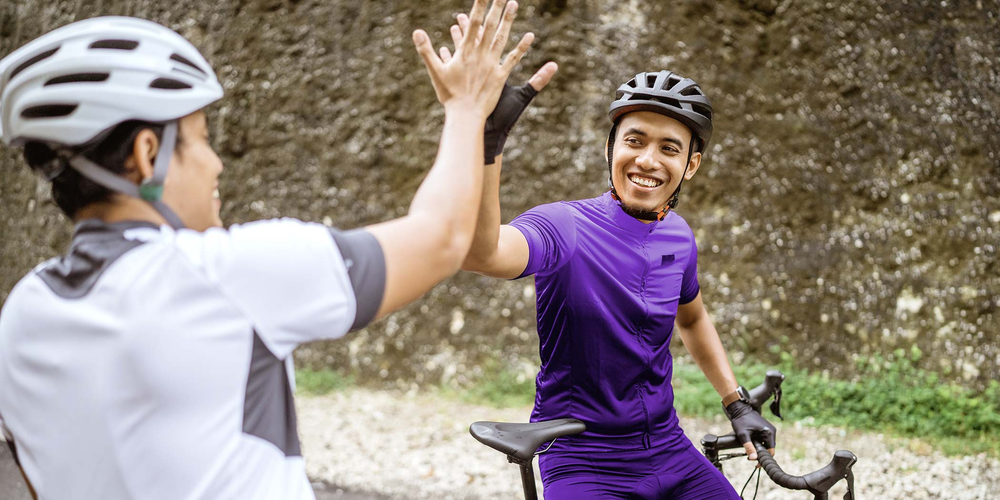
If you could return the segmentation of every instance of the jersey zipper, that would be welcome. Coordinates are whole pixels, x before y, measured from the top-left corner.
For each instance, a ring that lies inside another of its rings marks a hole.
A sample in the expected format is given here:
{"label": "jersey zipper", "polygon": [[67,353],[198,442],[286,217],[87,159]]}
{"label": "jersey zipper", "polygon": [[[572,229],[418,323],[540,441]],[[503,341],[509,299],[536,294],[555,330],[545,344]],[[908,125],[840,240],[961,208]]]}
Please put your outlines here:
{"label": "jersey zipper", "polygon": [[[643,319],[637,326],[636,341],[642,349],[645,355],[646,361],[646,370],[647,374],[651,369],[652,354],[649,348],[643,340],[643,335],[645,327],[649,317],[649,307],[646,297],[646,286],[647,280],[650,270],[650,265],[648,249],[646,245],[646,240],[651,233],[657,222],[653,222],[640,242],[645,263],[644,271],[641,278],[640,290],[640,294],[645,314]],[[637,385],[637,393],[639,397],[639,401],[645,417],[645,430],[643,438],[643,443],[644,449],[649,449],[649,437],[651,428],[649,411],[645,401],[645,395],[648,378],[648,374],[647,379],[640,381]]]}

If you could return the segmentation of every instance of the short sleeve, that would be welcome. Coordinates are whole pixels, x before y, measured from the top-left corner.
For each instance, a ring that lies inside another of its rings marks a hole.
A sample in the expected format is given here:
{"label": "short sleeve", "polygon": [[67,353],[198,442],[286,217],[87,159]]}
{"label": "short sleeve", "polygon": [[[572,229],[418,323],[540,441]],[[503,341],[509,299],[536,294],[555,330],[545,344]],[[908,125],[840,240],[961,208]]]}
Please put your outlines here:
{"label": "short sleeve", "polygon": [[332,228],[330,232],[343,258],[352,286],[357,305],[357,310],[351,331],[361,329],[373,320],[384,298],[386,279],[386,265],[383,251],[377,239],[370,232],[363,230],[342,231]]}
{"label": "short sleeve", "polygon": [[679,304],[686,304],[694,300],[698,295],[700,291],[700,287],[697,276],[697,245],[692,234],[691,239],[691,250],[684,272],[681,285],[681,290]]}
{"label": "short sleeve", "polygon": [[[363,287],[355,288],[351,280],[351,269],[372,266],[362,255],[373,250],[363,234],[344,233],[342,240],[352,256],[348,263],[330,230],[326,226],[289,219],[278,219],[231,226],[228,230],[212,229],[204,233],[180,231],[177,238],[178,244],[194,263],[203,269],[205,276],[250,319],[256,332],[276,357],[283,360],[300,344],[317,340],[338,338],[361,322],[369,321],[375,315],[371,311],[374,292]],[[364,294],[365,303],[359,303],[356,291]],[[380,248],[374,259],[383,259]]]}
{"label": "short sleeve", "polygon": [[575,251],[576,241],[576,224],[572,209],[564,203],[558,202],[536,207],[515,218],[510,224],[524,235],[529,247],[529,259],[525,269],[517,279],[535,274],[548,274],[556,271],[566,263]]}

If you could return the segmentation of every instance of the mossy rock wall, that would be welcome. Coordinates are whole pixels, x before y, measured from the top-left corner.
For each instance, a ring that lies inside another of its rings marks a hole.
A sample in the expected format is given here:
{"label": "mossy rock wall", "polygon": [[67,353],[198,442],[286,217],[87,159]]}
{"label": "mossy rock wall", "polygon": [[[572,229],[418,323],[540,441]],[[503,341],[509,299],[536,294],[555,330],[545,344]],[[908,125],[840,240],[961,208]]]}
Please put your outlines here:
{"label": "mossy rock wall", "polygon": [[[802,366],[850,377],[855,358],[919,346],[923,366],[975,387],[1000,375],[1000,265],[1000,20],[997,0],[899,1],[732,0],[706,1],[524,0],[516,32],[534,31],[538,40],[515,77],[521,81],[547,59],[559,61],[561,72],[524,116],[508,143],[501,192],[505,220],[537,204],[598,195],[607,187],[602,150],[609,126],[605,111],[616,87],[638,71],[668,68],[698,80],[713,100],[717,119],[713,145],[697,178],[686,184],[679,211],[697,232],[704,299],[734,360],[774,360],[778,351],[790,352]],[[213,140],[226,165],[221,187],[227,224],[285,215],[351,229],[401,215],[434,158],[443,115],[410,40],[413,28],[426,28],[437,44],[447,40],[451,15],[468,7],[465,1],[390,2],[257,0],[175,1],[10,0],[0,3],[0,56],[52,29],[78,19],[109,14],[133,15],[166,24],[192,40],[213,64],[228,93],[210,112]],[[341,368],[362,380],[397,384],[462,384],[499,369],[528,374],[537,361],[532,280],[505,282],[463,273],[434,289],[425,299],[360,333],[299,349],[300,362]],[[72,227],[52,203],[45,184],[29,173],[15,151],[0,148],[0,300],[36,264],[65,250]]]}

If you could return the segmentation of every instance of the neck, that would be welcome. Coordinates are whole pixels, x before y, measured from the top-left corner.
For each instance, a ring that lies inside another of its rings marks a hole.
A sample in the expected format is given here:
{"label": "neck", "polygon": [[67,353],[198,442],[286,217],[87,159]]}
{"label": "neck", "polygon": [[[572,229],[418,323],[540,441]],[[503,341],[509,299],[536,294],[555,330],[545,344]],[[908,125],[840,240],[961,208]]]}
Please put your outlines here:
{"label": "neck", "polygon": [[148,203],[140,199],[114,193],[109,200],[88,204],[77,211],[73,218],[75,223],[86,219],[97,219],[110,223],[124,221],[143,221],[161,225],[167,224],[166,220]]}

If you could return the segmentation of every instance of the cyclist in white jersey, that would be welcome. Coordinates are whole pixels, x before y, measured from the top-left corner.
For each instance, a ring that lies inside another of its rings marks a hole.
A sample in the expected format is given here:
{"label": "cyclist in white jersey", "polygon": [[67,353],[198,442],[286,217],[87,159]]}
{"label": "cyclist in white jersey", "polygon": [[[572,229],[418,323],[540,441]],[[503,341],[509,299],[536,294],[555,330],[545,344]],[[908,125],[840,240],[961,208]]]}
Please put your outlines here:
{"label": "cyclist in white jersey", "polygon": [[500,61],[516,8],[515,2],[476,0],[470,17],[485,30],[481,41],[471,40],[445,61],[435,53],[426,33],[417,29],[413,37],[446,115],[438,156],[404,217],[348,232],[291,219],[268,220],[221,228],[217,185],[224,166],[209,144],[204,107],[221,98],[223,91],[206,59],[183,37],[153,22],[121,17],[94,18],[57,29],[15,51],[0,61],[0,133],[5,144],[24,147],[27,163],[53,183],[53,199],[77,225],[68,253],[40,265],[15,285],[0,314],[0,428],[36,497],[50,499],[314,499],[304,467],[296,429],[291,351],[304,342],[337,338],[411,302],[457,271],[470,246],[482,187],[484,122],[496,103],[507,76],[531,44],[530,33]]}

